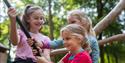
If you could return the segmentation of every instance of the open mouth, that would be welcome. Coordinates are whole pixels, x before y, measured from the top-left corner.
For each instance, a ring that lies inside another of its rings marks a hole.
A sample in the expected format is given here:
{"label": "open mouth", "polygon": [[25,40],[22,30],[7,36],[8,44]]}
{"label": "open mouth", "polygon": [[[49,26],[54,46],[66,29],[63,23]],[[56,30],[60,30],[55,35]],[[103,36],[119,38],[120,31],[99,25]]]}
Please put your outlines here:
{"label": "open mouth", "polygon": [[34,25],[39,26],[43,25],[41,24],[43,23],[37,23]]}

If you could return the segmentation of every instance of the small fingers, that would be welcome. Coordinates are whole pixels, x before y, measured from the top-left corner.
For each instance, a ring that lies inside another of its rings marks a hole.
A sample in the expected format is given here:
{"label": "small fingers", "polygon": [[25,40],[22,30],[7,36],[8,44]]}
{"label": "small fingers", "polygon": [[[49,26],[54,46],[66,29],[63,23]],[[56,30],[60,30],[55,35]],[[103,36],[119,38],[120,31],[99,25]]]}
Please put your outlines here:
{"label": "small fingers", "polygon": [[29,38],[28,37],[27,41],[30,46],[32,46],[34,42],[33,39]]}
{"label": "small fingers", "polygon": [[16,9],[12,7],[11,6],[8,10],[8,12],[7,12],[9,16],[13,18],[16,17],[17,13],[16,14]]}

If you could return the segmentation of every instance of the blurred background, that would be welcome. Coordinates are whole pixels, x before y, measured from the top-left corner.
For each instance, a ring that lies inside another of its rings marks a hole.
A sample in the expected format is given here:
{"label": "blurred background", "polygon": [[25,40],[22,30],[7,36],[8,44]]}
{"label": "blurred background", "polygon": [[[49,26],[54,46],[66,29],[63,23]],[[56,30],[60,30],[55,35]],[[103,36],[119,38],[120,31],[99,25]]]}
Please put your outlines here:
{"label": "blurred background", "polygon": [[[40,31],[44,34],[48,36],[53,40],[53,39],[57,39],[59,36],[59,32],[61,27],[67,24],[66,19],[68,11],[75,9],[81,9],[91,18],[93,23],[93,27],[103,18],[110,12],[119,1],[117,0],[9,0],[12,6],[16,8],[18,13],[21,15],[22,14],[24,9],[27,4],[34,4],[38,5],[42,7],[46,16],[46,22],[44,28]],[[3,1],[4,0],[0,0],[0,63],[10,63],[14,60],[15,54],[15,52],[16,46],[12,46],[12,45],[9,40],[9,29],[10,21],[7,14],[7,8]],[[100,56],[99,63],[125,63],[125,41],[114,41],[116,42],[104,44],[103,47],[101,45],[100,49],[101,53]],[[100,36],[99,36],[96,38],[103,39],[117,34],[124,33],[125,33],[125,11],[122,11],[120,15],[115,19],[113,20],[117,20],[110,25],[102,32]],[[56,55],[53,57],[52,58],[55,63],[61,59],[64,55],[60,54],[58,55]],[[102,38],[99,38],[100,37]],[[6,58],[3,58],[4,57]]]}

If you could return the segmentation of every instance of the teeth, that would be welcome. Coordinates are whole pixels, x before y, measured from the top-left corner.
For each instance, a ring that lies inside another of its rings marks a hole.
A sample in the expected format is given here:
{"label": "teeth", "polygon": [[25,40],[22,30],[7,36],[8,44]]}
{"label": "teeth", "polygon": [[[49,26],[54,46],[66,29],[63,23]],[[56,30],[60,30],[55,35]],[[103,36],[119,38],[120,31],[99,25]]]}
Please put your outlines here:
{"label": "teeth", "polygon": [[39,24],[35,24],[39,26],[42,24],[38,23]]}

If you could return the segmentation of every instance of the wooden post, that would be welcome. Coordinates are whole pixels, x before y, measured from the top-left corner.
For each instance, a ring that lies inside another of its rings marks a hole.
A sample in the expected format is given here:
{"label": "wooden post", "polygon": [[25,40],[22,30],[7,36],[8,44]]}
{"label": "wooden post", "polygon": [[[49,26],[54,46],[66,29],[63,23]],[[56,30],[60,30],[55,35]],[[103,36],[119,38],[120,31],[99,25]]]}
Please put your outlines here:
{"label": "wooden post", "polygon": [[7,63],[7,53],[6,52],[2,53],[4,52],[0,52],[0,63]]}
{"label": "wooden post", "polygon": [[0,43],[0,63],[7,63],[7,55],[8,57],[7,52],[8,48],[7,48]]}

